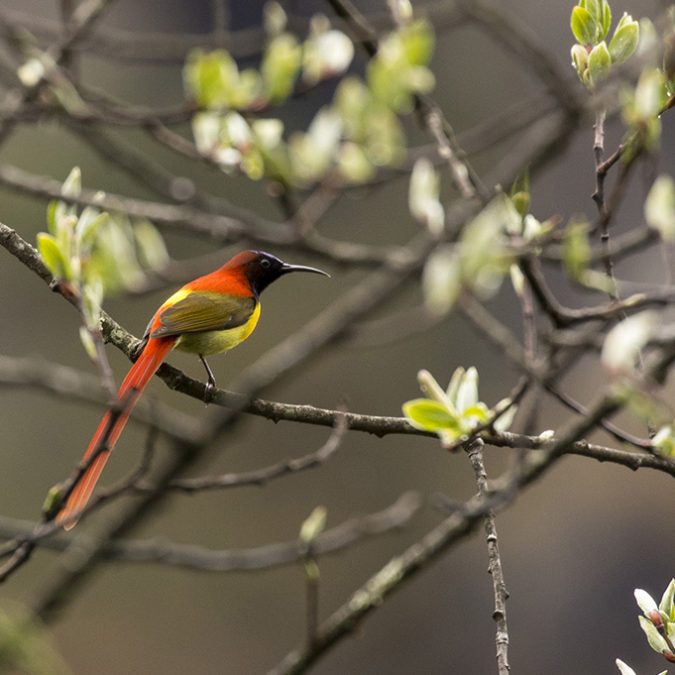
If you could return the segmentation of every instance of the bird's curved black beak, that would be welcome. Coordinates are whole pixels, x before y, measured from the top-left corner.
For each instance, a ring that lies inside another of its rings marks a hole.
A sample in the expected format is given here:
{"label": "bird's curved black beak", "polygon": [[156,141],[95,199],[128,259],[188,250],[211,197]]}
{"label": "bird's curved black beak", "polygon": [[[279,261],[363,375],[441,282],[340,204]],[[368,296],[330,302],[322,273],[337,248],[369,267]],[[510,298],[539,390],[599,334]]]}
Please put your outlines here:
{"label": "bird's curved black beak", "polygon": [[306,272],[319,274],[330,278],[330,274],[320,269],[302,265],[296,265],[285,263],[283,263],[280,273],[285,274],[293,272]]}

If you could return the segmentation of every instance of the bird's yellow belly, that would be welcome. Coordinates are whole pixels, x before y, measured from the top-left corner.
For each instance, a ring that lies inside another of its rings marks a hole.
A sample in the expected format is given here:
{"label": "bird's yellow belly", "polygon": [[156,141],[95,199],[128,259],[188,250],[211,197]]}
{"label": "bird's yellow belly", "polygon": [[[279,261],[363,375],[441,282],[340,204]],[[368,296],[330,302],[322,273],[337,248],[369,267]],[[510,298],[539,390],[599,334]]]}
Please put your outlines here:
{"label": "bird's yellow belly", "polygon": [[256,327],[260,314],[260,303],[257,303],[255,308],[248,321],[240,326],[220,331],[209,331],[190,333],[185,333],[178,338],[175,348],[182,351],[199,354],[206,356],[228,351],[247,339]]}

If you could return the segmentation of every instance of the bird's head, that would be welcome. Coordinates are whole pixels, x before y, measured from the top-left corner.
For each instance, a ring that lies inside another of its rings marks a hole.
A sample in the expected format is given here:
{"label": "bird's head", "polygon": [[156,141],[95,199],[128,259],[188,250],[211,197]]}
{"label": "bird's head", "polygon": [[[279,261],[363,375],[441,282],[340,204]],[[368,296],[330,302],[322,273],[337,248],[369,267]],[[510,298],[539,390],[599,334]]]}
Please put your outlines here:
{"label": "bird's head", "polygon": [[302,265],[295,265],[284,262],[272,254],[260,251],[248,250],[235,255],[224,267],[231,269],[239,268],[246,277],[256,295],[260,294],[266,287],[283,275],[293,272],[307,272],[331,276],[320,269]]}

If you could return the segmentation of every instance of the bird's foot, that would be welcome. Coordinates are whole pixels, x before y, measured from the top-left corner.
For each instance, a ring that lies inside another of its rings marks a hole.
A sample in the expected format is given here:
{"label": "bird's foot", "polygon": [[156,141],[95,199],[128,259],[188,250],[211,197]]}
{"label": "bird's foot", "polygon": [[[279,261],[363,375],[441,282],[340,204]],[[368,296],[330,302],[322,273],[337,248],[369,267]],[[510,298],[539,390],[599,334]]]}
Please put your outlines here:
{"label": "bird's foot", "polygon": [[215,400],[218,390],[218,389],[214,380],[209,379],[205,384],[204,395],[204,401],[207,405],[211,403]]}

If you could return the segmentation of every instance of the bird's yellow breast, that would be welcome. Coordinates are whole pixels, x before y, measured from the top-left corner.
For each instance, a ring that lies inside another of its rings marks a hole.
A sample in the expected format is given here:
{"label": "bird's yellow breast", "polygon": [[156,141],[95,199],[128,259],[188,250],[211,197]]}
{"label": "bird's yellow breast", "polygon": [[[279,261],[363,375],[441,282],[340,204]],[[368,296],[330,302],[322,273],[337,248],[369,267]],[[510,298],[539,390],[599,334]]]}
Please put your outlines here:
{"label": "bird's yellow breast", "polygon": [[199,354],[206,356],[225,352],[235,347],[248,338],[255,328],[259,320],[261,308],[258,302],[248,320],[242,325],[224,330],[186,333],[179,337],[175,348],[186,352]]}

